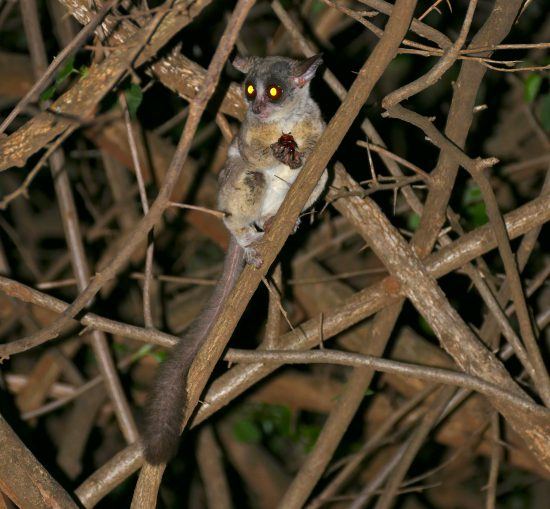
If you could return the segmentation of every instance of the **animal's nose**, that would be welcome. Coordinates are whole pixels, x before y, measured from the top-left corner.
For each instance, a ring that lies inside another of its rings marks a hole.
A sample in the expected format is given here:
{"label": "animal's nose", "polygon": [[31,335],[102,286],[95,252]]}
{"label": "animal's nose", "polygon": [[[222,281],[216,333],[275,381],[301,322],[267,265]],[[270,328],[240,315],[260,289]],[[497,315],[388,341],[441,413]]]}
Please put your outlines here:
{"label": "animal's nose", "polygon": [[261,103],[255,103],[257,102],[253,103],[252,108],[253,113],[258,114],[260,114],[262,111],[262,107]]}

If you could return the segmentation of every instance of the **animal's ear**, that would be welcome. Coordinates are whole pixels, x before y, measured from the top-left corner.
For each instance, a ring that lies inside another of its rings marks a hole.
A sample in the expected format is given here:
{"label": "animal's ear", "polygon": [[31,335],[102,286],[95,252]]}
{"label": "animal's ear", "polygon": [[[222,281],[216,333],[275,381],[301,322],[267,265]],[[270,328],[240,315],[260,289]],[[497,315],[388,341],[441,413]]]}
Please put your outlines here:
{"label": "animal's ear", "polygon": [[254,57],[243,57],[239,55],[236,55],[231,64],[239,71],[246,74],[250,71],[254,62]]}
{"label": "animal's ear", "polygon": [[297,86],[301,88],[311,81],[315,74],[317,69],[322,63],[322,54],[317,54],[305,60],[297,62],[293,67],[292,72],[293,80]]}

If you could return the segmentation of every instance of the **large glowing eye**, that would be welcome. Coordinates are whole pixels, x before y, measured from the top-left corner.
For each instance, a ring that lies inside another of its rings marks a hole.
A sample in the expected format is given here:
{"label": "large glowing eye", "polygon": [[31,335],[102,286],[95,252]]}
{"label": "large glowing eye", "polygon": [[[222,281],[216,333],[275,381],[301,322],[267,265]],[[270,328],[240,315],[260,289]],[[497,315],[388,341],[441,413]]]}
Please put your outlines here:
{"label": "large glowing eye", "polygon": [[279,100],[281,96],[283,91],[282,88],[277,85],[272,85],[267,88],[267,94],[270,100],[275,100],[273,101]]}
{"label": "large glowing eye", "polygon": [[248,84],[247,84],[245,89],[247,98],[250,99],[254,99],[256,95],[256,90],[254,86],[250,83]]}

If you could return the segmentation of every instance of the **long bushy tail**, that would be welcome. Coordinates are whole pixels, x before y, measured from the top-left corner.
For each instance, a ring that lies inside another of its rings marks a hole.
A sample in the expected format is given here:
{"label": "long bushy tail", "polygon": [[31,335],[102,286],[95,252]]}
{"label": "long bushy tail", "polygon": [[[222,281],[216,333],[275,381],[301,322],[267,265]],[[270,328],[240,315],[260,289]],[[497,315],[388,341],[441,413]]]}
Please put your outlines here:
{"label": "long bushy tail", "polygon": [[158,464],[166,462],[175,454],[179,441],[181,426],[187,402],[187,378],[191,364],[210,330],[213,322],[222,309],[226,299],[236,282],[243,268],[243,249],[231,238],[224,263],[223,273],[205,307],[197,317],[160,367],[147,400],[142,437],[145,459],[152,464]]}

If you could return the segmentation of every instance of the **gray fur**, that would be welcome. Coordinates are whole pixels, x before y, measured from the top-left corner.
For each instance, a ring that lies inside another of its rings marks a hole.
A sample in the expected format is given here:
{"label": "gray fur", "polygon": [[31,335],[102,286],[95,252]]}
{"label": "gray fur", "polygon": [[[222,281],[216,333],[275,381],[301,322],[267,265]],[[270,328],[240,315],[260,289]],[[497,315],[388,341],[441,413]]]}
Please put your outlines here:
{"label": "gray fur", "polygon": [[[256,96],[249,100],[249,107],[244,121],[238,134],[230,146],[227,163],[219,178],[218,208],[226,213],[225,224],[237,241],[245,250],[245,255],[248,262],[258,266],[261,262],[251,244],[261,239],[263,227],[277,211],[288,189],[297,176],[301,168],[291,168],[275,158],[271,147],[283,133],[292,133],[305,160],[314,147],[325,126],[317,103],[310,97],[309,84],[321,62],[320,55],[303,61],[284,57],[248,58],[237,57],[234,62],[236,68],[247,73],[243,83],[243,90],[246,98],[246,89],[250,84],[256,89]],[[315,201],[324,188],[327,178],[325,171],[308,203],[308,208]],[[270,101],[266,91],[274,84],[282,89],[282,97],[276,101]],[[250,179],[251,174],[261,174],[264,178]]]}
{"label": "gray fur", "polygon": [[187,401],[186,383],[190,367],[197,353],[208,334],[212,324],[223,307],[226,299],[242,271],[243,263],[243,251],[232,238],[224,262],[224,267],[220,280],[202,311],[189,327],[184,336],[173,348],[168,357],[159,368],[154,382],[147,399],[142,437],[145,459],[152,464],[159,464],[167,462],[175,454],[180,436],[182,422]]}

